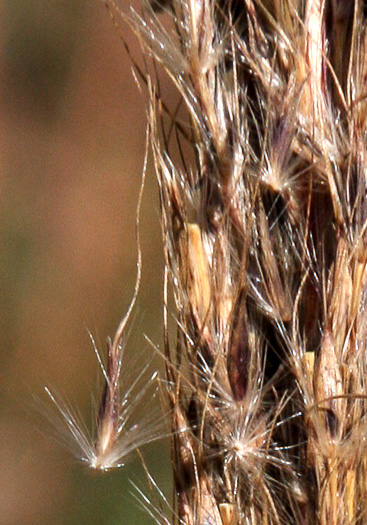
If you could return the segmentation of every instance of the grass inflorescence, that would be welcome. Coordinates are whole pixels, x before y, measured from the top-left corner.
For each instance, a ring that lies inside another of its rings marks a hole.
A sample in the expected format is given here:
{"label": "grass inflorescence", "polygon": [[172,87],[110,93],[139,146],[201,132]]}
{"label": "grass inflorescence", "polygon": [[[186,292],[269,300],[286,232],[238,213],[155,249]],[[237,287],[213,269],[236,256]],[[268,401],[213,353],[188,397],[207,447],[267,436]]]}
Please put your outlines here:
{"label": "grass inflorescence", "polygon": [[[157,0],[143,5],[141,11],[107,0],[106,4],[115,21],[123,20],[131,27],[141,42],[146,61],[144,68],[134,62],[136,78],[146,86],[149,95],[148,116],[151,146],[159,186],[165,261],[164,392],[171,410],[173,475],[175,501],[171,519],[152,509],[157,523],[179,523],[183,525],[348,525],[367,524],[367,391],[366,387],[367,215],[366,103],[367,83],[367,30],[365,2],[358,0]],[[156,71],[160,66],[176,88],[179,101],[177,109],[163,101]],[[168,336],[170,293],[174,299],[177,336],[174,341]]]}

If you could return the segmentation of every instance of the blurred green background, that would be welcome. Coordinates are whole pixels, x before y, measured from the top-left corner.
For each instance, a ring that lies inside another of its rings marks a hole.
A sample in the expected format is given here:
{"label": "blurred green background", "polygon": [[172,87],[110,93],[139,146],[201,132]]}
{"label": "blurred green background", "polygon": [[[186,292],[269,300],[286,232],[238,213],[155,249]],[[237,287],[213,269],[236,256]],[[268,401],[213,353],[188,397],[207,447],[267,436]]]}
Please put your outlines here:
{"label": "blurred green background", "polygon": [[[131,494],[130,478],[144,487],[144,472],[138,460],[111,474],[100,475],[90,472],[53,439],[52,427],[34,409],[33,395],[45,399],[42,388],[46,383],[76,404],[87,421],[91,414],[91,399],[98,375],[98,367],[86,329],[92,332],[100,349],[104,350],[106,337],[113,334],[132,297],[136,270],[135,210],[139,191],[145,139],[145,107],[130,72],[130,62],[114,26],[101,0],[1,0],[0,66],[1,76],[0,266],[1,336],[0,396],[0,521],[2,525],[144,524],[154,522],[138,506]],[[155,177],[150,164],[142,211],[143,280],[126,352],[134,355],[139,351],[143,360],[153,353],[142,334],[159,343],[161,339],[162,311],[161,303],[162,264],[158,198]],[[170,460],[167,445],[161,443],[142,451],[152,474],[170,497]],[[139,53],[134,37],[126,30],[126,38],[135,53]]]}

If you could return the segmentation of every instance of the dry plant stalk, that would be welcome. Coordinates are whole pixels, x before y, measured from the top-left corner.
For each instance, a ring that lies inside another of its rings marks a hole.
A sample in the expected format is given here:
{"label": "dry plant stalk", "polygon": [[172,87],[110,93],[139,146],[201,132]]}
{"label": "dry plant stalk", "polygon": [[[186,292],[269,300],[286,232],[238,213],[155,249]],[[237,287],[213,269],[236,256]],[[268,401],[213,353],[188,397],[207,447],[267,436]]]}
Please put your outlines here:
{"label": "dry plant stalk", "polygon": [[[367,193],[366,124],[367,53],[366,4],[360,0],[160,0],[145,4],[140,13],[109,0],[105,2],[117,23],[121,17],[139,37],[145,54],[165,70],[180,96],[180,109],[172,111],[161,97],[155,74],[136,66],[137,75],[146,83],[150,99],[148,115],[152,148],[160,192],[166,273],[165,334],[166,393],[172,410],[172,456],[174,468],[175,506],[172,518],[153,508],[157,523],[189,525],[274,525],[289,524],[350,525],[367,523],[367,348],[366,197]],[[168,290],[172,290],[176,306],[177,340],[173,346],[168,336]]]}
{"label": "dry plant stalk", "polygon": [[[166,269],[176,303],[177,341],[173,350],[166,331],[165,355],[173,433],[172,448],[176,501],[173,522],[184,525],[367,524],[366,391],[367,282],[366,265],[367,188],[366,129],[367,45],[366,5],[359,0],[155,0],[138,12],[107,1],[108,9],[130,25],[140,40],[145,54],[161,65],[177,88],[181,106],[179,111],[170,110],[162,98],[154,75],[137,70],[149,88],[151,142],[160,191]],[[157,523],[169,523],[168,518],[158,517]]]}

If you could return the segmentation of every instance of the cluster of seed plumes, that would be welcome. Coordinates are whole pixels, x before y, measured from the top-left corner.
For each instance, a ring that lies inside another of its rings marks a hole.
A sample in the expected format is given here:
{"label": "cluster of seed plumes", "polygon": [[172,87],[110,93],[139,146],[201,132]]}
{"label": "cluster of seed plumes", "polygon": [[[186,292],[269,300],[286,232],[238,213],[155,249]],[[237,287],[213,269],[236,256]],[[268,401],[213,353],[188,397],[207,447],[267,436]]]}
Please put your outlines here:
{"label": "cluster of seed plumes", "polygon": [[150,94],[149,119],[152,150],[159,183],[167,282],[166,307],[171,289],[175,304],[176,342],[166,336],[165,353],[167,394],[172,410],[172,451],[176,500],[173,522],[185,525],[350,525],[367,523],[367,388],[367,311],[366,237],[367,217],[367,173],[366,122],[367,64],[366,5],[360,0],[157,0],[139,11],[122,12],[110,1],[108,8],[125,19],[140,39],[146,55],[165,71],[178,91],[177,109],[163,99],[154,73],[141,73]]}

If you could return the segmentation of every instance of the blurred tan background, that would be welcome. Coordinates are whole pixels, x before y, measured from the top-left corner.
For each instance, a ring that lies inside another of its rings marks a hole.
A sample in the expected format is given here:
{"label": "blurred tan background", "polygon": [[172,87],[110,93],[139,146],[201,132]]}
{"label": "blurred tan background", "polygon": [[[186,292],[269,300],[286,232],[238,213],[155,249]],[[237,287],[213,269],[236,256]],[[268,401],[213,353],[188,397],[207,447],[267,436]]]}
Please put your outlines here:
{"label": "blurred tan background", "polygon": [[[136,270],[135,213],[144,154],[145,130],[144,102],[133,81],[129,59],[101,0],[1,0],[0,67],[1,74],[0,265],[0,400],[0,525],[118,524],[153,523],[133,500],[130,478],[144,487],[142,467],[137,460],[124,469],[105,475],[92,474],[52,438],[52,429],[34,409],[33,396],[44,398],[43,387],[47,383],[78,406],[87,421],[91,413],[91,397],[99,370],[86,329],[92,332],[100,349],[104,351],[106,336],[112,335],[132,296]],[[161,242],[157,188],[153,172],[150,166],[142,213],[143,281],[126,352],[151,354],[152,350],[143,338],[144,332],[158,344],[161,339]],[[161,444],[146,449],[145,457],[160,486],[169,492],[169,455]],[[133,36],[126,29],[126,39],[135,44]]]}

